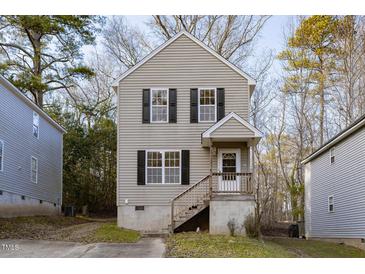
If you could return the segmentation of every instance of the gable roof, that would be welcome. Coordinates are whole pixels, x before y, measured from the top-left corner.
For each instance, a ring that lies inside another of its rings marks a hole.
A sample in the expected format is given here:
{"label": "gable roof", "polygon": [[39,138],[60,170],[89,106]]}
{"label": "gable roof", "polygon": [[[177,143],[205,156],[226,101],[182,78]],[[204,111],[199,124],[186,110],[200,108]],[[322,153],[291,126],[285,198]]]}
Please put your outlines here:
{"label": "gable roof", "polygon": [[180,37],[184,35],[193,41],[206,50],[218,59],[240,75],[248,80],[248,86],[255,86],[256,82],[253,78],[233,64],[206,45],[201,41],[185,30],[180,32],[168,40],[160,46],[154,50],[134,66],[129,69],[113,82],[112,87],[118,87],[120,81],[125,78],[136,70],[141,66],[152,58],[165,48],[168,46]]}
{"label": "gable roof", "polygon": [[359,129],[365,126],[365,115],[362,115],[361,117],[356,120],[348,127],[330,139],[323,145],[308,156],[303,160],[302,160],[301,164],[305,164],[314,159],[344,139],[350,136]]}
{"label": "gable roof", "polygon": [[17,88],[4,77],[0,74],[0,84],[2,85],[9,90],[15,95],[19,98],[32,109],[45,119],[47,122],[53,126],[62,133],[66,133],[66,130],[54,120],[44,111],[31,100],[26,96]]}
{"label": "gable roof", "polygon": [[251,131],[253,135],[252,138],[262,138],[263,134],[257,129],[234,112],[230,112],[230,113],[209,128],[202,134],[202,138],[210,138],[214,131],[215,131],[221,127],[227,122],[231,119],[235,119],[237,121],[243,126],[247,128]]}

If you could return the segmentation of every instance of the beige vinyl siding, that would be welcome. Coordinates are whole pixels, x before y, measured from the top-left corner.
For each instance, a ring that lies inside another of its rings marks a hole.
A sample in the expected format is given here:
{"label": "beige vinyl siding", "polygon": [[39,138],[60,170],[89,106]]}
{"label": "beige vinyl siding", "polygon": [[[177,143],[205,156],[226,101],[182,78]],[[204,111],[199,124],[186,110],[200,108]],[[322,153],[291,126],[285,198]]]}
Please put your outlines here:
{"label": "beige vinyl siding", "polygon": [[237,137],[250,137],[254,136],[254,133],[249,129],[241,124],[240,122],[233,118],[231,118],[225,123],[211,134],[212,137],[224,137],[228,136]]}
{"label": "beige vinyl siding", "polygon": [[[128,205],[167,205],[172,198],[188,187],[180,185],[154,185],[138,186],[136,181],[137,173],[137,150],[156,149],[182,149],[190,150],[190,185],[196,183],[202,178],[209,174],[209,150],[201,147],[201,133],[215,123],[206,123],[190,124],[190,88],[209,87],[220,87],[225,88],[225,113],[235,112],[244,119],[248,119],[249,103],[249,94],[247,80],[241,76],[197,44],[183,35],[143,65],[120,82],[119,89],[119,112],[118,147],[119,151],[118,166],[118,192],[117,201],[118,205],[123,205],[128,198]],[[142,89],[155,88],[177,88],[177,124],[142,124]]]}
{"label": "beige vinyl siding", "polygon": [[[313,237],[336,238],[365,238],[365,161],[364,157],[365,153],[365,127],[359,130],[339,143],[335,147],[335,163],[330,164],[330,149],[326,151],[313,160],[306,164],[305,172],[306,212],[306,227],[308,236]],[[328,196],[334,196],[334,212],[328,212]]]}

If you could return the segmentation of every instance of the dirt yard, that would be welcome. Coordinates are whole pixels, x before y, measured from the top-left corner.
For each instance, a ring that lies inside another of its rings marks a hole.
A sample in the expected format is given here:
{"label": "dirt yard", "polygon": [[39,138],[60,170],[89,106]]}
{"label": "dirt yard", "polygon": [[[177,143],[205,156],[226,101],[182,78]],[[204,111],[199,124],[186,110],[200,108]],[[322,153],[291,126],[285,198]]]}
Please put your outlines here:
{"label": "dirt yard", "polygon": [[114,219],[94,219],[77,217],[49,216],[36,216],[34,217],[0,218],[0,239],[16,239],[39,240],[67,241],[74,242],[90,243],[101,242],[111,242],[122,243],[127,242],[129,243],[138,241],[140,237],[138,232],[117,227]]}

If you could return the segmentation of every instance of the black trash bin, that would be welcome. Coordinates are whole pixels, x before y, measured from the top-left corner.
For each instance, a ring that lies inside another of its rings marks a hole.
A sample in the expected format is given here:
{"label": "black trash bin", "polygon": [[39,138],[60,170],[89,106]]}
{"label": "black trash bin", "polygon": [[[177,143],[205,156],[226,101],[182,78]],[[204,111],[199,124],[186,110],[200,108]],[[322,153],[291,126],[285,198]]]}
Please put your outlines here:
{"label": "black trash bin", "polygon": [[298,224],[291,224],[288,229],[288,233],[290,238],[299,238],[299,228]]}
{"label": "black trash bin", "polygon": [[74,206],[66,206],[64,210],[64,216],[69,217],[75,217],[76,215],[76,210]]}

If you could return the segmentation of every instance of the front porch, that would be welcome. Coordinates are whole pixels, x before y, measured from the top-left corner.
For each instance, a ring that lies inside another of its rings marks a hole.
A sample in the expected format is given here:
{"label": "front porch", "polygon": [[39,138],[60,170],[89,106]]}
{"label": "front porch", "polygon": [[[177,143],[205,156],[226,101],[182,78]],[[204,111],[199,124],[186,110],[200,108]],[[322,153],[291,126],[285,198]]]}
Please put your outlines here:
{"label": "front porch", "polygon": [[178,227],[183,224],[209,206],[210,210],[209,231],[214,234],[225,234],[228,230],[227,224],[230,220],[234,220],[242,229],[245,218],[250,214],[254,212],[254,207],[253,184],[255,171],[254,158],[254,147],[261,138],[261,133],[251,125],[234,113],[230,113],[225,117],[203,133],[201,139],[202,147],[209,149],[209,171],[208,175],[178,195],[171,202],[171,224],[170,231],[172,232]]}

